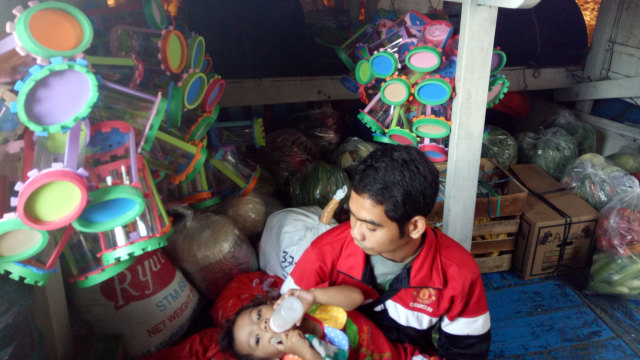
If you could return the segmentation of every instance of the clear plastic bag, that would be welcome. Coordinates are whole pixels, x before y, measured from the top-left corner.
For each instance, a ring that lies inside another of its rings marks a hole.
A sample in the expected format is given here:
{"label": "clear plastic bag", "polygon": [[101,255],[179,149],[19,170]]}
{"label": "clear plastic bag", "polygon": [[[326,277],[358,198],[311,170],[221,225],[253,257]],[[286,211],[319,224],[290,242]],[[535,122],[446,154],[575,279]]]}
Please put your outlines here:
{"label": "clear plastic bag", "polygon": [[577,143],[579,156],[580,155],[594,152],[596,147],[596,132],[592,125],[579,120],[574,113],[568,110],[561,110],[549,120],[546,127],[558,127],[563,129],[573,137]]}
{"label": "clear plastic bag", "polygon": [[486,131],[483,140],[481,154],[482,157],[492,159],[498,163],[501,167],[506,168],[517,162],[518,150],[518,145],[514,137],[506,131],[498,127],[490,125],[486,127]]}
{"label": "clear plastic bag", "polygon": [[[349,188],[350,184],[348,176],[340,167],[329,164],[323,161],[316,161],[308,168],[294,177],[291,183],[290,200],[292,207],[309,206],[323,206],[331,200],[336,191],[344,187]],[[347,199],[343,199],[342,204],[346,203]],[[341,214],[341,210],[338,210],[338,214]]]}
{"label": "clear plastic bag", "polygon": [[630,298],[639,299],[640,295],[640,189],[636,188],[619,193],[602,209],[596,230],[597,247],[601,251],[594,256],[590,273],[589,288],[596,293],[620,295]]}
{"label": "clear plastic bag", "polygon": [[301,131],[315,146],[319,151],[322,156],[330,155],[338,146],[342,141],[343,125],[343,114],[337,110],[329,107],[323,107],[323,108],[311,110],[291,115],[287,121],[287,126]]}
{"label": "clear plastic bag", "polygon": [[298,173],[305,169],[315,161],[320,159],[320,155],[315,146],[305,135],[298,130],[291,128],[285,128],[269,133],[266,137],[266,146],[260,148],[257,154],[259,163],[274,177],[279,188],[279,190],[288,189],[292,178]]}
{"label": "clear plastic bag", "polygon": [[616,194],[632,189],[636,189],[639,187],[638,180],[622,169],[613,165],[609,165],[601,155],[593,153],[588,153],[581,156],[568,166],[561,181],[571,191],[578,195],[598,211],[607,205]]}
{"label": "clear plastic bag", "polygon": [[632,174],[636,173],[640,173],[640,144],[636,143],[633,143],[622,146],[616,153],[607,156],[606,159],[613,164],[622,168]]}
{"label": "clear plastic bag", "polygon": [[374,143],[365,141],[357,137],[349,137],[341,144],[335,152],[333,157],[334,163],[344,170],[349,175],[360,161],[376,148],[379,146]]}
{"label": "clear plastic bag", "polygon": [[556,127],[541,130],[538,134],[531,132],[520,133],[516,137],[518,144],[518,163],[535,163],[557,180],[561,179],[566,168],[570,163],[578,157],[578,148],[576,140],[562,128]]}
{"label": "clear plastic bag", "polygon": [[184,218],[180,221],[174,221],[174,232],[168,239],[166,251],[176,265],[180,267],[198,290],[211,299],[215,299],[230,280],[238,274],[257,270],[258,266],[256,252],[246,237],[238,228],[231,219],[226,216],[205,212],[194,214],[190,209],[175,206],[167,209],[171,211],[177,211],[183,214]]}

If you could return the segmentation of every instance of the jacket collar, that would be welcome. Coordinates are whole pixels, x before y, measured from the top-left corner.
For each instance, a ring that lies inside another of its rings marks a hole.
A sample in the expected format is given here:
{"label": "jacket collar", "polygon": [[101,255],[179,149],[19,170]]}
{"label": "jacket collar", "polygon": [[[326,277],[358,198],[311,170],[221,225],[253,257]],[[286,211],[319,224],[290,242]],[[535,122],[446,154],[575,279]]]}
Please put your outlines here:
{"label": "jacket collar", "polygon": [[[422,287],[441,288],[444,286],[442,266],[439,254],[439,240],[438,232],[430,227],[428,227],[425,235],[426,239],[421,251],[414,259],[410,267],[409,284],[412,287]],[[344,245],[343,251],[337,264],[337,270],[355,279],[362,281],[366,270],[366,255],[355,243],[350,233],[350,224],[347,222],[339,226],[345,226],[347,240]]]}

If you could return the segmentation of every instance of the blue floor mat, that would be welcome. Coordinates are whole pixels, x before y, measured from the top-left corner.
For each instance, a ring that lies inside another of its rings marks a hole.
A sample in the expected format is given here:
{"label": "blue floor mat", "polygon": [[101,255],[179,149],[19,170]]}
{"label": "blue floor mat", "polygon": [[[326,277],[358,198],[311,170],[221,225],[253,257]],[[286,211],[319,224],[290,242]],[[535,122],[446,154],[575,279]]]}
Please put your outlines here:
{"label": "blue floor mat", "polygon": [[586,274],[574,274],[570,276],[522,280],[512,271],[482,274],[492,320],[492,342],[490,359],[640,359],[640,302],[616,297],[589,294],[586,290]]}

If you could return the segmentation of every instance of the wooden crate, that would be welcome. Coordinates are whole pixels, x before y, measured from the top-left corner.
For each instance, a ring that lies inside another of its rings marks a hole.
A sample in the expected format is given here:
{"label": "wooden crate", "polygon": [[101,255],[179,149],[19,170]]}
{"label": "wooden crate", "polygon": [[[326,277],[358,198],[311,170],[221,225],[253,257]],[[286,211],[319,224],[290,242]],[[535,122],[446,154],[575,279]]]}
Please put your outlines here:
{"label": "wooden crate", "polygon": [[520,215],[515,215],[496,218],[487,218],[477,219],[473,228],[471,248],[470,252],[474,257],[480,268],[480,273],[486,273],[509,270],[512,264],[512,258],[516,243],[516,238],[520,222]]}
{"label": "wooden crate", "polygon": [[[482,273],[487,273],[511,269],[513,253],[515,249],[516,238],[520,222],[520,216],[523,210],[528,193],[526,188],[492,160],[482,158],[480,164],[479,179],[486,184],[491,184],[492,196],[476,198],[474,217],[475,221],[472,234],[471,252],[479,266]],[[439,201],[434,207],[427,219],[430,223],[437,226],[442,220],[444,201]],[[446,181],[446,163],[437,163],[436,167],[441,171],[441,178]]]}
{"label": "wooden crate", "polygon": [[[500,217],[520,215],[524,206],[528,192],[525,187],[508,174],[507,172],[490,159],[482,158],[480,164],[479,179],[488,184],[492,184],[492,188],[498,196],[484,197],[476,198],[474,218]],[[435,204],[433,209],[427,219],[431,223],[438,223],[442,221],[444,204],[444,201],[440,201]],[[446,169],[447,163],[437,163],[436,166],[441,172],[441,178],[446,182]]]}

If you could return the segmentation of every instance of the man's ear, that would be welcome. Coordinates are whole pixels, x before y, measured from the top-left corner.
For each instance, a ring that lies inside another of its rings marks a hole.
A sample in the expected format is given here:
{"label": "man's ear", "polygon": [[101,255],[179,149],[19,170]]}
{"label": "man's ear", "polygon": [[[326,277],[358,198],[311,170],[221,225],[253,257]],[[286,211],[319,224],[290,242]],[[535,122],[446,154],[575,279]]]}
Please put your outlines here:
{"label": "man's ear", "polygon": [[427,221],[425,217],[420,215],[417,215],[410,220],[407,224],[407,229],[406,233],[413,238],[417,239],[421,238],[425,231],[428,225]]}

